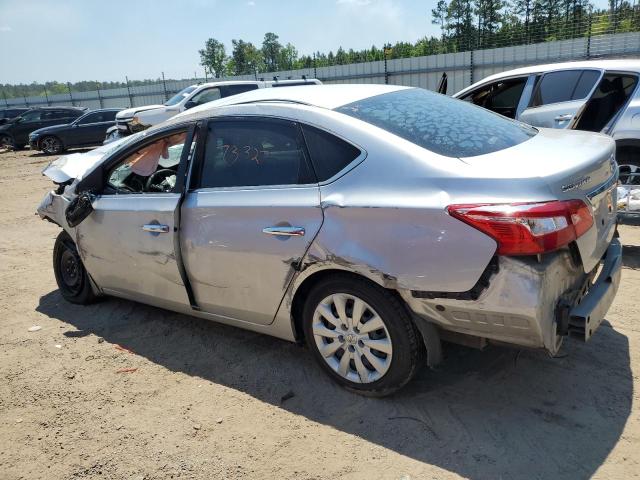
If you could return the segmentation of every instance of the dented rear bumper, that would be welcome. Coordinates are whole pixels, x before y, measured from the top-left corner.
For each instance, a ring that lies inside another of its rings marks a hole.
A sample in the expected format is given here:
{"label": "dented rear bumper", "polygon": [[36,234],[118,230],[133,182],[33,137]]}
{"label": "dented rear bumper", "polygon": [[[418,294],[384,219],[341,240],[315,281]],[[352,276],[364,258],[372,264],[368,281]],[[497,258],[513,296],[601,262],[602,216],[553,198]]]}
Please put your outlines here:
{"label": "dented rear bumper", "polygon": [[[483,338],[494,341],[536,348],[543,348],[554,354],[559,350],[563,337],[567,333],[581,335],[586,341],[602,321],[616,294],[620,280],[622,250],[618,240],[614,238],[603,258],[604,266],[594,282],[594,273],[588,274],[572,259],[570,253],[566,250],[543,256],[541,262],[534,258],[500,257],[498,269],[488,280],[488,286],[476,299],[444,298],[422,298],[410,291],[401,292],[411,309],[418,315],[436,324],[442,329]],[[560,315],[560,306],[566,307],[564,318]]]}

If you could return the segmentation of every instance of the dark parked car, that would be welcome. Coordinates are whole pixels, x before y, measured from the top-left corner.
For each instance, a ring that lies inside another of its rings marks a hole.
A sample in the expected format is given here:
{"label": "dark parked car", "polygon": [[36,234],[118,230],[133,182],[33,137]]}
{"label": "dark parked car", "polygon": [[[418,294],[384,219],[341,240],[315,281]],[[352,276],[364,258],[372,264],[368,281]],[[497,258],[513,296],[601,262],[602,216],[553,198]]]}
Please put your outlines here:
{"label": "dark parked car", "polygon": [[28,135],[35,130],[52,125],[67,124],[71,122],[82,115],[86,112],[86,108],[68,107],[44,107],[40,108],[34,108],[11,120],[4,125],[0,125],[0,148],[4,147],[23,148],[28,142]]}
{"label": "dark parked car", "polygon": [[16,117],[21,115],[29,110],[29,108],[18,108],[11,107],[9,108],[4,108],[0,109],[0,126],[6,123],[10,120]]}
{"label": "dark parked car", "polygon": [[102,109],[88,112],[70,123],[42,128],[34,131],[29,134],[29,142],[31,149],[40,150],[48,154],[58,154],[68,148],[100,145],[104,139],[107,129],[115,125],[115,119],[116,113],[121,109]]}

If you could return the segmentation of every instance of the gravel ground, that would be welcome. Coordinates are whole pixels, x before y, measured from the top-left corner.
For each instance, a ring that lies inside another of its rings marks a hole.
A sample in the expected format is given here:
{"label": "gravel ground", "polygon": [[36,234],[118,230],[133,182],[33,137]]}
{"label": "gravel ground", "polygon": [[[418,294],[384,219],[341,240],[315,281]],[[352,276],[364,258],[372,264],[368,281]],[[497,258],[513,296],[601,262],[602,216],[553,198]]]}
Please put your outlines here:
{"label": "gravel ground", "polygon": [[0,479],[144,478],[245,479],[466,479],[627,479],[640,477],[640,328],[638,324],[640,281],[640,226],[620,226],[625,252],[622,286],[605,322],[589,343],[566,342],[559,359],[539,352],[492,347],[482,352],[451,345],[445,349],[446,363],[436,371],[423,370],[409,387],[390,399],[376,400],[352,395],[333,385],[314,364],[307,350],[279,340],[123,300],[108,299],[86,308],[65,303],[56,289],[51,263],[52,246],[59,228],[34,216],[35,207],[52,184],[39,173],[50,159],[28,151],[0,153],[0,279],[1,319],[0,330]]}

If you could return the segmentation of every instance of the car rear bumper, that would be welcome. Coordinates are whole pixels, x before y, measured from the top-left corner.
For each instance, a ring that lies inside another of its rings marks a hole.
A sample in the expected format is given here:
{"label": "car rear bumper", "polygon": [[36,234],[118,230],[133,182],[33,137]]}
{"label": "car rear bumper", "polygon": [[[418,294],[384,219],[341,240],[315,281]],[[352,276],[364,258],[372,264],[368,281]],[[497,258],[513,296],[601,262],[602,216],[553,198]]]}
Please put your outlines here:
{"label": "car rear bumper", "polygon": [[488,279],[488,287],[482,291],[476,300],[453,298],[426,298],[418,292],[406,291],[400,292],[412,310],[418,315],[436,324],[442,329],[483,338],[492,341],[545,349],[554,354],[559,350],[564,335],[573,334],[587,341],[600,324],[615,296],[620,280],[622,248],[618,240],[614,238],[602,259],[603,265],[596,279],[596,271],[587,274],[573,261],[569,252],[565,250],[546,255],[539,261],[533,258],[499,257],[498,268]]}
{"label": "car rear bumper", "polygon": [[569,311],[568,333],[579,337],[587,341],[599,326],[612,303],[618,290],[622,271],[622,246],[616,237],[611,243],[605,254],[603,267],[598,276],[585,295]]}

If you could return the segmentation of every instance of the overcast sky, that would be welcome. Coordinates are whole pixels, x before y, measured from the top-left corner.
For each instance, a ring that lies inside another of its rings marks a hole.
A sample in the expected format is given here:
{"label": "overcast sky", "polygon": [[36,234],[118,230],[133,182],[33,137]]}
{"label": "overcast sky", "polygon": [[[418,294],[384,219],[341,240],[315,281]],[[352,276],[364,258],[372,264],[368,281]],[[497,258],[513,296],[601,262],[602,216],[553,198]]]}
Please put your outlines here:
{"label": "overcast sky", "polygon": [[[358,49],[400,40],[413,41],[426,35],[439,35],[439,28],[431,24],[430,12],[438,0],[127,0],[0,0],[0,83],[28,83],[35,81],[124,80],[125,74],[131,79],[158,78],[163,70],[168,78],[192,77],[196,71],[202,76],[198,52],[208,37],[214,37],[226,44],[229,54],[232,39],[242,39],[260,46],[265,32],[271,31],[279,35],[281,43],[292,42],[302,54],[310,54],[314,51],[335,51],[339,46]],[[605,4],[607,0],[597,0],[597,4]]]}

